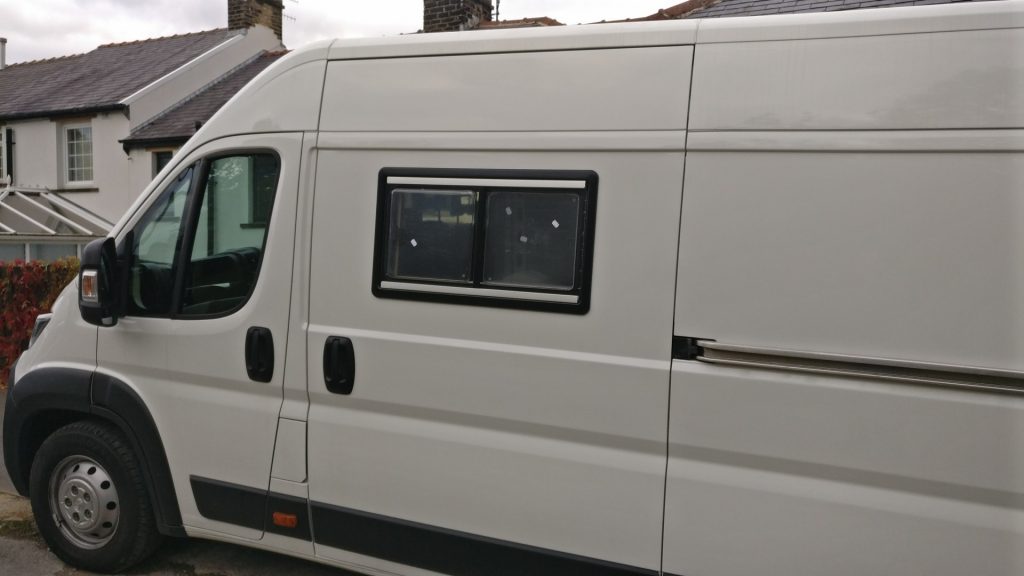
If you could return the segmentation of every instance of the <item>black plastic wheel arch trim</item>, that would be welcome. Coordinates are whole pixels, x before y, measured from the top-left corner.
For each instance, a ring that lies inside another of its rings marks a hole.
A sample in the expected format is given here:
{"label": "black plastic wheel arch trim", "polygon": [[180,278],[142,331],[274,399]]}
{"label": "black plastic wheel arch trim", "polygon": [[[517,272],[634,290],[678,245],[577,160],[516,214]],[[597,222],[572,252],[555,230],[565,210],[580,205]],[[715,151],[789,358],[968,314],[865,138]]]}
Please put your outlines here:
{"label": "black plastic wheel arch trim", "polygon": [[140,458],[141,470],[152,499],[158,530],[164,535],[182,537],[186,536],[164,448],[151,414],[141,399],[130,387],[115,378],[88,370],[68,368],[41,368],[27,373],[19,380],[9,384],[5,409],[3,432],[4,459],[11,481],[19,494],[27,496],[29,492],[29,474],[34,453],[43,439],[38,434],[52,428],[54,423],[67,423],[87,417],[95,417],[112,423],[123,432]]}

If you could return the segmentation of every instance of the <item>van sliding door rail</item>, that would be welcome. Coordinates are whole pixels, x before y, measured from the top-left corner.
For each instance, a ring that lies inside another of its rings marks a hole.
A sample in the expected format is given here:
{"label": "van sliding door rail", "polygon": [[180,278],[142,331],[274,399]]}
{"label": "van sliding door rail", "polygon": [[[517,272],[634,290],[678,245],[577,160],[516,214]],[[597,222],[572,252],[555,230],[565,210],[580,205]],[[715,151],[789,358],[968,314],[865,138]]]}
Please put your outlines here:
{"label": "van sliding door rail", "polygon": [[955,365],[822,353],[808,352],[727,344],[708,340],[697,340],[698,352],[695,359],[702,362],[719,365],[791,371],[837,376],[869,378],[918,385],[1024,396],[1024,372]]}

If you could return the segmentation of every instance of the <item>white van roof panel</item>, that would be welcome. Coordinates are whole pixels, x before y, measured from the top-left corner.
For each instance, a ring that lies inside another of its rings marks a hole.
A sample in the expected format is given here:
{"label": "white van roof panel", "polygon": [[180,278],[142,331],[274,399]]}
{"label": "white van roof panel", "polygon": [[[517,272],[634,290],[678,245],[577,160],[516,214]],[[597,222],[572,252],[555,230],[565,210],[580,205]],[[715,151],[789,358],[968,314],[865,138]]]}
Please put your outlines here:
{"label": "white van roof panel", "polygon": [[330,49],[329,60],[340,60],[516,52],[525,52],[683,45],[695,43],[698,21],[673,21],[666,22],[607,24],[521,29],[420,34],[412,34],[394,37],[337,40]]}

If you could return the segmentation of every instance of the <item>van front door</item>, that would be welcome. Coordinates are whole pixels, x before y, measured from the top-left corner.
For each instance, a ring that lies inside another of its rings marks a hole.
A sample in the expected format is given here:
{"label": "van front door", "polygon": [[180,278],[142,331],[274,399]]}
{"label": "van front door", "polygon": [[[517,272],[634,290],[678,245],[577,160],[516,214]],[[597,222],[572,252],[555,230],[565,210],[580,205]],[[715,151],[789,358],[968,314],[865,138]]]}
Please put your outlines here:
{"label": "van front door", "polygon": [[125,315],[114,328],[99,329],[98,370],[129,384],[149,408],[163,442],[185,526],[247,538],[261,537],[264,511],[245,496],[267,493],[278,417],[282,400],[283,362],[286,349],[299,156],[302,134],[236,136],[202,147],[183,160],[159,193],[140,207],[118,237],[119,252],[129,258]]}

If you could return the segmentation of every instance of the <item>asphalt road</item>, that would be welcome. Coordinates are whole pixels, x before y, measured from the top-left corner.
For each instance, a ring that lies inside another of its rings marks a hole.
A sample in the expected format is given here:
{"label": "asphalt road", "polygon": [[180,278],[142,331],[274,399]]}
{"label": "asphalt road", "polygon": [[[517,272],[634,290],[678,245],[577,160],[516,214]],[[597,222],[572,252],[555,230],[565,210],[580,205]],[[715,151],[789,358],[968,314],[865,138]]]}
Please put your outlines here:
{"label": "asphalt road", "polygon": [[[152,575],[157,576],[278,576],[284,574],[291,576],[357,576],[353,573],[284,556],[232,545],[192,539],[165,539],[163,547],[149,560],[135,569],[125,573],[132,576]],[[16,495],[0,457],[0,573],[23,576],[63,576],[92,574],[68,567],[51,554],[36,530],[28,500]],[[1,425],[6,394],[0,394],[0,421]]]}

